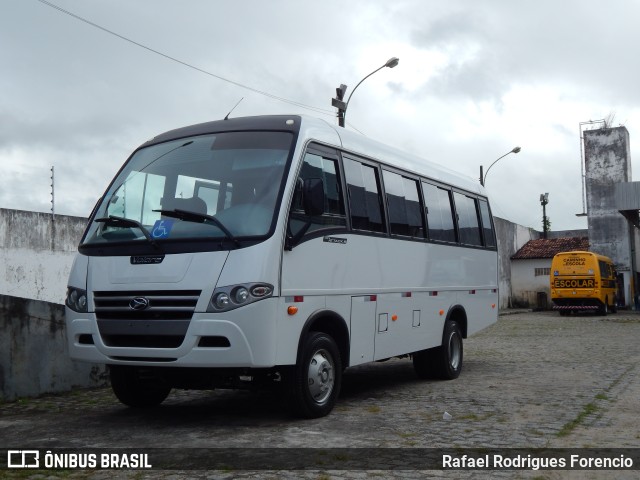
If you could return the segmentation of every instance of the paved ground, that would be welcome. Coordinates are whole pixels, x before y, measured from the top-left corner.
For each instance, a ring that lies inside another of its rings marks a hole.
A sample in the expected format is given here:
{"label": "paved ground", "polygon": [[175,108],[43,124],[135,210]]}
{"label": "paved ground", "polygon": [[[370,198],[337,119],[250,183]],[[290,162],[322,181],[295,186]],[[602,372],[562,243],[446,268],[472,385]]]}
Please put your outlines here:
{"label": "paved ground", "polygon": [[[415,377],[410,360],[399,359],[348,369],[343,380],[343,391],[336,409],[326,418],[303,421],[291,418],[277,395],[267,392],[256,393],[229,391],[199,392],[174,392],[160,408],[141,412],[122,407],[107,388],[0,404],[0,448],[141,448],[167,446],[182,448],[282,447],[295,456],[299,448],[374,448],[372,456],[392,448],[446,448],[462,453],[468,448],[640,448],[640,430],[637,416],[640,394],[640,315],[628,311],[605,317],[563,317],[550,313],[523,313],[501,316],[497,324],[466,340],[463,374],[455,381],[420,381]],[[335,471],[330,461],[326,470],[283,472],[212,471],[178,472],[119,472],[120,478],[306,478],[319,480],[333,478],[475,478],[479,476],[507,478],[639,478],[640,472],[504,471],[428,471],[367,470]],[[78,472],[61,473],[66,478],[114,478],[114,471]],[[0,477],[25,478],[25,472],[0,470]],[[34,478],[50,478],[51,471],[29,475]],[[442,418],[446,411],[452,418]]]}

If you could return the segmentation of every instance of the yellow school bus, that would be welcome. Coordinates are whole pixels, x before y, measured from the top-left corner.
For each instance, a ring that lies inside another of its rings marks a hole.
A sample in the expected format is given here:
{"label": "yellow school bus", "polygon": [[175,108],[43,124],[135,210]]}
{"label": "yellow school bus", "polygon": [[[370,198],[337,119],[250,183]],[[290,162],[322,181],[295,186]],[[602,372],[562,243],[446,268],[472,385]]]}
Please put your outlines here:
{"label": "yellow school bus", "polygon": [[608,257],[585,251],[560,252],[554,256],[551,266],[550,279],[551,297],[554,304],[554,309],[559,311],[561,315],[566,315],[572,312],[593,311],[605,315],[610,311],[615,312],[617,304],[616,297],[617,288],[616,281],[616,272],[612,260]]}

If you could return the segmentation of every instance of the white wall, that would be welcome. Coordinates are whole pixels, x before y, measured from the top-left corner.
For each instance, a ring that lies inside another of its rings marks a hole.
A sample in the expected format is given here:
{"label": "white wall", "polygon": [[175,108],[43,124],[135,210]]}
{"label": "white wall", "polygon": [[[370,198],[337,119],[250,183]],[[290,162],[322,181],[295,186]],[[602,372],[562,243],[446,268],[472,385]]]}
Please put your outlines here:
{"label": "white wall", "polygon": [[[548,308],[552,305],[550,291],[550,275],[535,276],[535,268],[550,268],[552,259],[519,259],[521,260],[511,260],[512,305],[515,307],[521,306],[522,307],[532,308],[541,307]],[[538,305],[538,292],[544,292],[546,296],[546,305]]]}
{"label": "white wall", "polygon": [[499,292],[499,308],[504,309],[515,306],[511,304],[511,298],[513,292],[511,258],[520,248],[530,240],[539,238],[540,233],[530,228],[522,226],[498,217],[494,217],[494,221],[496,232],[498,250]]}
{"label": "white wall", "polygon": [[0,209],[0,294],[45,301],[60,304],[64,302],[67,280],[79,241],[86,225],[86,219],[82,218],[56,215],[54,219],[49,214],[16,210]]}

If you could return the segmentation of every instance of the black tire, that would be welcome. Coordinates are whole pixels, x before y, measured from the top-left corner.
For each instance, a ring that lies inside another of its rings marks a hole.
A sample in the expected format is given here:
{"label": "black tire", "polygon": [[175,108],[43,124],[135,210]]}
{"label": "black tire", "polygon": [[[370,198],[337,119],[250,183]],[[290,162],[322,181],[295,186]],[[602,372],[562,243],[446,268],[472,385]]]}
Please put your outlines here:
{"label": "black tire", "polygon": [[449,380],[457,378],[460,374],[462,368],[463,358],[463,344],[461,332],[457,322],[449,319],[444,326],[442,345],[438,347],[413,353],[413,362],[416,373],[420,378],[435,378]]}
{"label": "black tire", "polygon": [[316,418],[325,416],[331,412],[339,395],[343,370],[339,351],[335,342],[331,336],[322,332],[310,332],[305,339],[303,345],[299,363],[295,366],[290,383],[290,399],[295,413],[304,418]]}
{"label": "black tire", "polygon": [[131,407],[141,408],[157,406],[163,402],[171,391],[171,386],[166,384],[163,380],[153,375],[150,371],[131,366],[111,365],[109,369],[112,390],[121,403]]}
{"label": "black tire", "polygon": [[607,316],[608,312],[609,314],[608,298],[605,297],[605,301],[604,302],[601,306],[599,310],[599,314],[603,316]]}
{"label": "black tire", "polygon": [[618,297],[614,296],[613,301],[611,308],[611,312],[613,313],[617,313],[617,298]]}

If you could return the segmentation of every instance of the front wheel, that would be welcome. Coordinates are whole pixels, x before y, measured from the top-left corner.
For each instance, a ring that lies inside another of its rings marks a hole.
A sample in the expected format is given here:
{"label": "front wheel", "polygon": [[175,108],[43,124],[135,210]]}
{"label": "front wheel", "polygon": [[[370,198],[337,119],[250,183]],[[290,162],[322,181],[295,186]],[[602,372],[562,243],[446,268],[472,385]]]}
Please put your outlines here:
{"label": "front wheel", "polygon": [[294,410],[300,416],[307,418],[316,418],[324,416],[332,411],[340,391],[342,374],[341,358],[336,344],[332,337],[322,332],[310,332],[305,339],[299,362],[295,367],[291,381],[291,398]]}
{"label": "front wheel", "polygon": [[461,372],[463,360],[463,345],[461,332],[457,322],[449,319],[445,324],[444,328],[442,345],[432,349],[420,351],[413,354],[413,362],[415,371],[420,378],[437,378],[447,380],[456,379]]}
{"label": "front wheel", "polygon": [[166,398],[170,392],[171,386],[167,385],[163,380],[157,377],[152,372],[137,367],[131,366],[112,365],[109,367],[110,373],[110,378],[112,389],[117,398],[124,404],[131,407],[152,407],[161,404]]}

